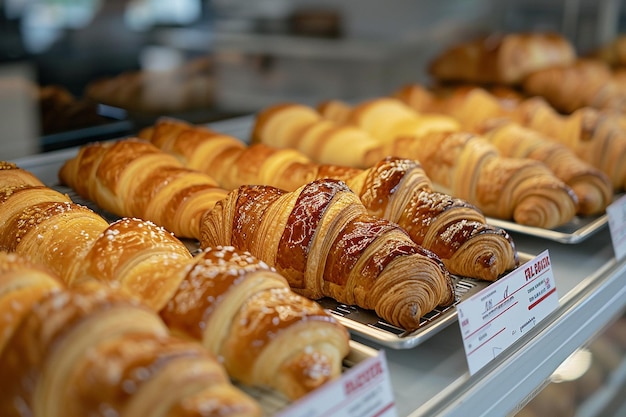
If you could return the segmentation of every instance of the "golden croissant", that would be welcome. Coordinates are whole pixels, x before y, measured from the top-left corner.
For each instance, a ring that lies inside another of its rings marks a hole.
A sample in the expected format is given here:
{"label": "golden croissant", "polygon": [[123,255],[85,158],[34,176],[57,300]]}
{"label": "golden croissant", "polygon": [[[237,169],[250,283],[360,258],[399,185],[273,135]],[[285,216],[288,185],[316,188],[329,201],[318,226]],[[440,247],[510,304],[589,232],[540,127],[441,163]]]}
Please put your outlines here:
{"label": "golden croissant", "polygon": [[81,147],[77,155],[66,162],[59,172],[59,178],[62,184],[70,186],[82,197],[94,202],[101,208],[119,216],[136,217],[152,221],[181,237],[198,238],[198,223],[202,213],[213,206],[215,202],[225,197],[226,191],[220,188],[212,178],[183,167],[175,158],[145,141],[129,139],[115,142],[95,143]]}
{"label": "golden croissant", "polygon": [[489,84],[499,84],[516,85],[525,80],[528,75],[544,69],[571,64],[576,58],[576,52],[574,46],[565,38],[559,34],[548,32],[521,32],[519,33],[493,34],[479,37],[460,42],[442,51],[433,59],[428,68],[430,75],[440,82],[455,82]]}

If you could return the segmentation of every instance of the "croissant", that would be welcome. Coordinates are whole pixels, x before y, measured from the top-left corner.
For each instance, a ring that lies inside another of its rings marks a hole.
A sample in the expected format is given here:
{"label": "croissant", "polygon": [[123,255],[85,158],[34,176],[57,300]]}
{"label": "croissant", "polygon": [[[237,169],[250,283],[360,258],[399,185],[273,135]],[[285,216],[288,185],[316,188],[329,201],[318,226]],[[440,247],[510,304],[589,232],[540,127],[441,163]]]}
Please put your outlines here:
{"label": "croissant", "polygon": [[169,327],[202,342],[212,352],[218,356],[232,378],[249,385],[259,385],[271,387],[285,394],[290,398],[298,398],[341,374],[341,361],[348,353],[348,332],[318,304],[292,292],[286,280],[273,269],[247,252],[237,251],[232,247],[217,247],[204,249],[187,267],[185,277],[176,293],[160,313]]}
{"label": "croissant", "polygon": [[414,243],[403,229],[391,222],[369,215],[357,196],[341,181],[326,179],[307,184],[292,192],[288,192],[269,186],[243,186],[233,191],[203,216],[201,227],[201,246],[230,245],[250,252],[278,270],[288,281],[293,290],[311,299],[330,297],[340,302],[376,311],[379,316],[394,325],[408,330],[417,329],[422,316],[440,305],[450,305],[455,299],[450,275],[437,256]]}
{"label": "croissant", "polygon": [[613,39],[599,46],[588,55],[591,58],[599,59],[614,68],[623,68],[626,64],[626,36],[622,34],[617,36]]}
{"label": "croissant", "polygon": [[[32,268],[22,260],[18,266],[14,261],[8,269],[3,268],[0,282],[19,282],[17,276],[24,279],[23,288],[30,285],[35,300],[14,329],[0,352],[0,366],[4,375],[0,380],[0,414],[4,416],[85,416],[97,413],[132,416],[206,416],[210,415],[261,416],[261,407],[251,398],[233,386],[218,361],[198,344],[173,337],[157,314],[127,297],[108,288],[92,283],[55,291],[46,291],[47,283],[37,268]],[[24,300],[23,289],[1,294],[3,299]]]}
{"label": "croissant", "polygon": [[[231,141],[237,143],[229,148],[230,162],[228,171],[209,165],[205,170],[222,185],[227,184],[233,188],[248,184],[264,184],[290,191],[316,179],[331,178],[344,181],[359,196],[369,213],[392,221],[404,228],[415,242],[438,255],[451,273],[480,279],[493,280],[517,266],[517,255],[511,238],[505,231],[485,224],[484,216],[474,207],[463,201],[432,191],[432,185],[420,165],[415,161],[396,158],[385,158],[366,170],[334,165],[316,164],[295,149],[277,148],[258,143],[243,148],[240,140],[231,137]],[[186,167],[199,166],[193,161],[198,161],[197,154],[207,155],[206,159],[220,153],[229,136],[215,133],[204,128],[167,118],[159,120],[154,126],[146,129],[141,133],[142,137],[175,154]],[[331,106],[342,105],[340,101],[333,101]],[[159,131],[165,131],[166,138],[160,136]]]}
{"label": "croissant", "polygon": [[[160,311],[172,328],[204,342],[214,353],[229,358],[225,362],[233,377],[251,385],[270,385],[291,398],[301,396],[340,374],[342,360],[349,350],[347,330],[318,305],[292,292],[284,278],[247,254],[234,252],[226,248],[207,250],[198,258],[193,258],[185,245],[170,233],[150,222],[134,218],[122,218],[110,224],[86,207],[73,203],[51,201],[38,203],[11,217],[18,219],[1,232],[12,237],[15,252],[63,273],[61,277],[72,288],[94,282],[118,288],[154,311]],[[191,326],[201,330],[209,322],[206,334],[186,330]],[[203,288],[212,298],[197,298]],[[256,323],[251,334],[244,337],[251,330],[245,323]],[[217,328],[221,332],[218,340],[214,333]]]}
{"label": "croissant", "polygon": [[385,151],[378,140],[361,129],[354,126],[338,124],[324,118],[313,108],[295,103],[287,103],[265,108],[257,114],[251,135],[251,143],[268,143],[267,138],[272,137],[270,145],[277,148],[296,148],[315,161],[322,161],[327,164],[340,165],[365,168],[381,158]]}
{"label": "croissant", "polygon": [[[394,131],[395,138],[384,145],[386,152],[391,155],[420,161],[427,175],[439,189],[473,204],[487,216],[514,220],[520,224],[545,228],[553,228],[571,221],[577,210],[577,198],[572,189],[560,180],[542,163],[528,159],[504,158],[488,140],[481,136],[448,129],[434,129],[421,130],[419,117],[412,117],[409,108],[398,100],[385,98],[367,101],[353,110],[357,116],[350,118],[365,126],[387,126]],[[390,127],[388,122],[382,120],[380,125],[375,124],[378,116],[390,120],[389,114],[399,107],[405,118],[395,117],[396,124]],[[261,139],[266,143],[272,144],[274,134]]]}
{"label": "croissant", "polygon": [[613,192],[613,185],[605,173],[581,160],[572,150],[565,145],[548,140],[539,133],[512,123],[508,123],[484,133],[486,137],[497,147],[501,154],[508,157],[529,158],[543,162],[560,179],[571,188],[578,198],[578,206],[577,213],[584,216],[604,213],[607,206],[612,202]]}
{"label": "croissant", "polygon": [[567,114],[584,107],[590,107],[601,110],[611,110],[621,112],[626,108],[626,90],[616,81],[610,68],[601,61],[589,59],[580,59],[570,65],[561,67],[547,68],[529,75],[524,81],[522,87],[525,94],[532,96],[540,96],[547,100],[556,109]]}
{"label": "croissant", "polygon": [[219,200],[225,197],[227,191],[218,187],[216,182],[208,176],[183,167],[175,157],[161,151],[150,143],[140,140],[128,139],[115,142],[98,143],[82,146],[75,157],[66,161],[59,172],[59,178],[62,184],[69,185],[82,197],[95,202],[98,206],[119,216],[136,217],[152,221],[181,237],[197,238],[199,220],[203,212],[210,208]]}
{"label": "croissant", "polygon": [[438,94],[430,92],[415,83],[403,87],[393,95],[419,111],[440,111],[456,118],[465,129],[482,135],[494,144],[502,156],[533,159],[543,162],[559,179],[572,188],[579,201],[577,213],[583,215],[590,215],[603,213],[606,207],[612,201],[613,185],[605,173],[578,157],[573,149],[535,130],[516,123],[515,108],[507,108],[494,96],[480,87],[472,87],[458,88],[448,94]]}
{"label": "croissant", "polygon": [[481,211],[466,201],[432,190],[430,181],[421,165],[414,160],[388,157],[359,175],[347,180],[347,186],[357,194],[369,213],[390,220],[405,229],[413,241],[436,254],[450,272],[457,275],[493,281],[504,273],[513,269],[518,265],[518,257],[513,240],[505,230],[486,224],[486,220]]}
{"label": "croissant", "polygon": [[24,316],[30,312],[34,304],[51,292],[57,291],[63,288],[63,284],[48,268],[28,262],[24,258],[12,253],[0,251],[0,316],[2,325],[0,335],[0,354]]}
{"label": "croissant", "polygon": [[272,147],[258,142],[248,146],[235,137],[213,131],[202,126],[193,125],[183,121],[170,118],[161,118],[152,126],[142,129],[138,135],[143,139],[149,141],[163,151],[172,154],[186,167],[200,171],[215,179],[224,189],[232,190],[242,185],[253,184],[265,184],[291,191],[308,182],[321,177],[330,177],[344,180],[357,175],[361,170],[351,167],[336,165],[321,165],[313,162],[302,153],[294,149]]}
{"label": "croissant", "polygon": [[[504,99],[495,94],[489,94],[486,90],[473,88],[454,94],[444,101],[448,104],[439,103],[438,108],[455,108],[455,114],[464,118],[465,122],[484,129],[484,122],[480,123],[472,110],[479,108],[483,114],[488,114],[492,117],[505,118],[538,132],[553,141],[563,144],[573,151],[578,158],[605,174],[609,179],[614,190],[623,189],[626,182],[626,132],[622,119],[621,115],[588,107],[581,108],[566,116],[558,112],[544,99],[540,97],[526,98],[512,98],[508,96]],[[419,90],[411,89],[413,93]],[[418,99],[412,99],[414,104]]]}
{"label": "croissant", "polygon": [[436,80],[444,82],[467,82],[483,84],[517,84],[523,81],[528,75],[545,68],[549,68],[572,64],[576,58],[576,52],[573,46],[566,38],[556,33],[548,33],[534,32],[532,33],[521,33],[495,34],[458,43],[441,52],[429,65],[428,71]]}
{"label": "croissant", "polygon": [[417,137],[403,137],[396,140],[394,154],[410,156],[422,161],[425,170],[433,182],[450,191],[451,194],[474,204],[488,216],[504,219],[512,219],[519,224],[550,229],[564,224],[572,220],[577,210],[578,199],[572,189],[560,180],[541,162],[529,159],[501,157],[492,145],[482,137],[464,132],[445,133],[441,132]]}

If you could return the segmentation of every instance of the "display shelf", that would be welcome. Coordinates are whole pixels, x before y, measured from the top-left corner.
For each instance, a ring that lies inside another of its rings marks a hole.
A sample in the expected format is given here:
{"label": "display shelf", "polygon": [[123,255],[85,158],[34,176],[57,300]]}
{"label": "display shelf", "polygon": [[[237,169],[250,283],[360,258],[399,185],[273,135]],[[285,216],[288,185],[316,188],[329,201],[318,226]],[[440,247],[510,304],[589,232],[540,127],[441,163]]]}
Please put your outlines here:
{"label": "display shelf", "polygon": [[[454,323],[413,349],[393,349],[375,344],[368,340],[355,340],[371,347],[385,350],[399,417],[440,416],[502,416],[514,414],[548,383],[550,375],[569,355],[582,346],[626,308],[626,262],[615,260],[608,227],[578,244],[564,244],[536,237],[511,233],[520,252],[536,254],[548,249],[559,298],[559,308],[473,376],[469,374],[459,327]],[[30,171],[51,185],[55,182],[59,158],[68,159],[76,150],[69,149],[15,160],[21,167]],[[211,124],[211,128],[248,140],[250,117]]]}
{"label": "display shelf", "polygon": [[553,371],[573,352],[585,343],[615,317],[626,306],[626,266],[624,262],[617,263],[614,257],[608,230],[604,230],[586,242],[572,246],[514,235],[519,250],[539,252],[544,249],[549,250],[560,300],[558,309],[479,372],[470,377],[465,358],[459,327],[451,328],[415,349],[401,352],[386,352],[400,416],[480,416],[513,414],[544,387]]}

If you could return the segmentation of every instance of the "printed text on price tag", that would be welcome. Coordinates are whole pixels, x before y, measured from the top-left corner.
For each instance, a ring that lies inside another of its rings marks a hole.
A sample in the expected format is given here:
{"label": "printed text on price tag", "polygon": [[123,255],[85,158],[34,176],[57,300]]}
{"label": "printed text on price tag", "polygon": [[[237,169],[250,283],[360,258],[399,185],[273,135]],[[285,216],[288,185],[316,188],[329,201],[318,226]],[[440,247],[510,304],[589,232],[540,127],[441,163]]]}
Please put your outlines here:
{"label": "printed text on price tag", "polygon": [[558,298],[549,255],[547,250],[473,296],[461,302],[457,307],[458,319],[462,334],[469,370],[472,375],[489,362],[505,349],[531,329],[558,306]]}

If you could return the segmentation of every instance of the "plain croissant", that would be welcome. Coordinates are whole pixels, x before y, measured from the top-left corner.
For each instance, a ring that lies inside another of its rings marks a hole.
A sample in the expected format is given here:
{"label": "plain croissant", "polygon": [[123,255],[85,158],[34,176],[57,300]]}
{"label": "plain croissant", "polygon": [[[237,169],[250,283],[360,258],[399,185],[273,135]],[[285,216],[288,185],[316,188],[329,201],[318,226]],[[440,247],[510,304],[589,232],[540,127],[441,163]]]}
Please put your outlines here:
{"label": "plain croissant", "polygon": [[538,131],[519,124],[525,119],[510,101],[506,104],[486,90],[479,87],[465,87],[450,89],[444,92],[432,92],[417,84],[403,86],[393,95],[419,112],[439,111],[456,118],[466,130],[482,135],[494,144],[502,156],[534,159],[542,162],[560,179],[573,189],[578,198],[578,214],[591,215],[603,213],[606,207],[612,201],[613,185],[607,175],[600,169],[578,157],[573,149]]}
{"label": "plain croissant", "polygon": [[[0,225],[0,237],[14,243],[10,250],[59,272],[64,282],[73,287],[89,282],[105,283],[121,290],[139,300],[153,311],[160,311],[175,330],[202,341],[215,354],[226,358],[224,364],[233,377],[251,385],[269,385],[293,399],[303,395],[340,374],[342,360],[349,350],[347,330],[318,305],[292,292],[284,278],[248,254],[236,252],[228,248],[208,248],[194,259],[184,244],[169,232],[151,222],[133,218],[122,218],[110,224],[86,207],[70,202],[41,201],[30,207],[12,203],[10,196],[0,209],[0,213],[15,220],[6,225]],[[200,329],[210,322],[210,336],[189,328]],[[16,168],[4,172],[13,179],[17,173],[27,173]],[[207,297],[198,299],[197,295],[202,289]],[[216,328],[220,329],[220,339],[212,333]],[[255,323],[253,330],[243,323]],[[3,184],[0,170],[0,191]],[[245,363],[247,374],[240,367]],[[250,337],[242,336],[251,330]],[[261,311],[268,320],[263,321]]]}
{"label": "plain croissant", "polygon": [[436,255],[415,244],[403,229],[386,220],[369,215],[356,195],[341,181],[325,179],[308,183],[292,193],[269,186],[243,186],[229,193],[228,198],[218,203],[215,208],[204,215],[201,224],[201,245],[205,247],[223,244],[246,250],[273,266],[286,277],[293,290],[314,300],[327,296],[343,303],[373,310],[389,323],[408,330],[417,329],[422,316],[440,305],[448,305],[454,301],[453,286],[448,272]]}
{"label": "plain croissant", "polygon": [[146,141],[129,139],[115,142],[95,143],[81,147],[77,155],[66,162],[59,172],[59,178],[62,184],[70,186],[82,197],[94,202],[101,208],[119,216],[136,217],[152,221],[181,237],[198,238],[198,223],[202,214],[226,195],[226,191],[219,187],[212,178],[182,166],[175,157],[161,151]]}
{"label": "plain croissant", "polygon": [[[390,157],[382,160],[365,170],[342,166],[315,163],[296,149],[272,147],[259,143],[244,147],[239,139],[166,117],[139,135],[176,156],[185,166],[196,169],[202,169],[223,186],[235,188],[248,184],[264,184],[290,191],[316,179],[329,178],[343,180],[359,196],[369,213],[392,221],[404,228],[415,242],[438,255],[451,273],[480,279],[493,280],[517,266],[517,256],[512,239],[505,231],[485,224],[484,216],[473,206],[466,202],[432,190],[432,184],[417,161]],[[221,164],[204,162],[229,159],[227,168]]]}
{"label": "plain croissant", "polygon": [[430,75],[440,82],[457,82],[487,84],[518,84],[525,80],[528,75],[543,69],[567,65],[575,61],[576,57],[576,52],[572,44],[560,34],[543,32],[528,32],[526,33],[497,33],[457,43],[445,49],[433,59],[428,68]]}
{"label": "plain croissant", "polygon": [[575,63],[565,66],[546,68],[531,74],[525,79],[522,86],[524,93],[530,96],[541,96],[562,113],[568,114],[585,107],[589,107],[600,110],[623,112],[626,108],[626,91],[615,77],[610,67],[602,61],[591,59],[579,59]]}
{"label": "plain croissant", "polygon": [[95,283],[86,283],[68,290],[51,272],[15,254],[0,252],[0,313],[12,320],[3,329],[0,351],[0,414],[7,417],[20,416],[80,417],[99,413],[130,416],[190,417],[218,413],[222,416],[259,416],[263,413],[257,402],[232,385],[224,369],[212,355],[198,343],[173,337],[156,313],[141,305],[126,295]]}

